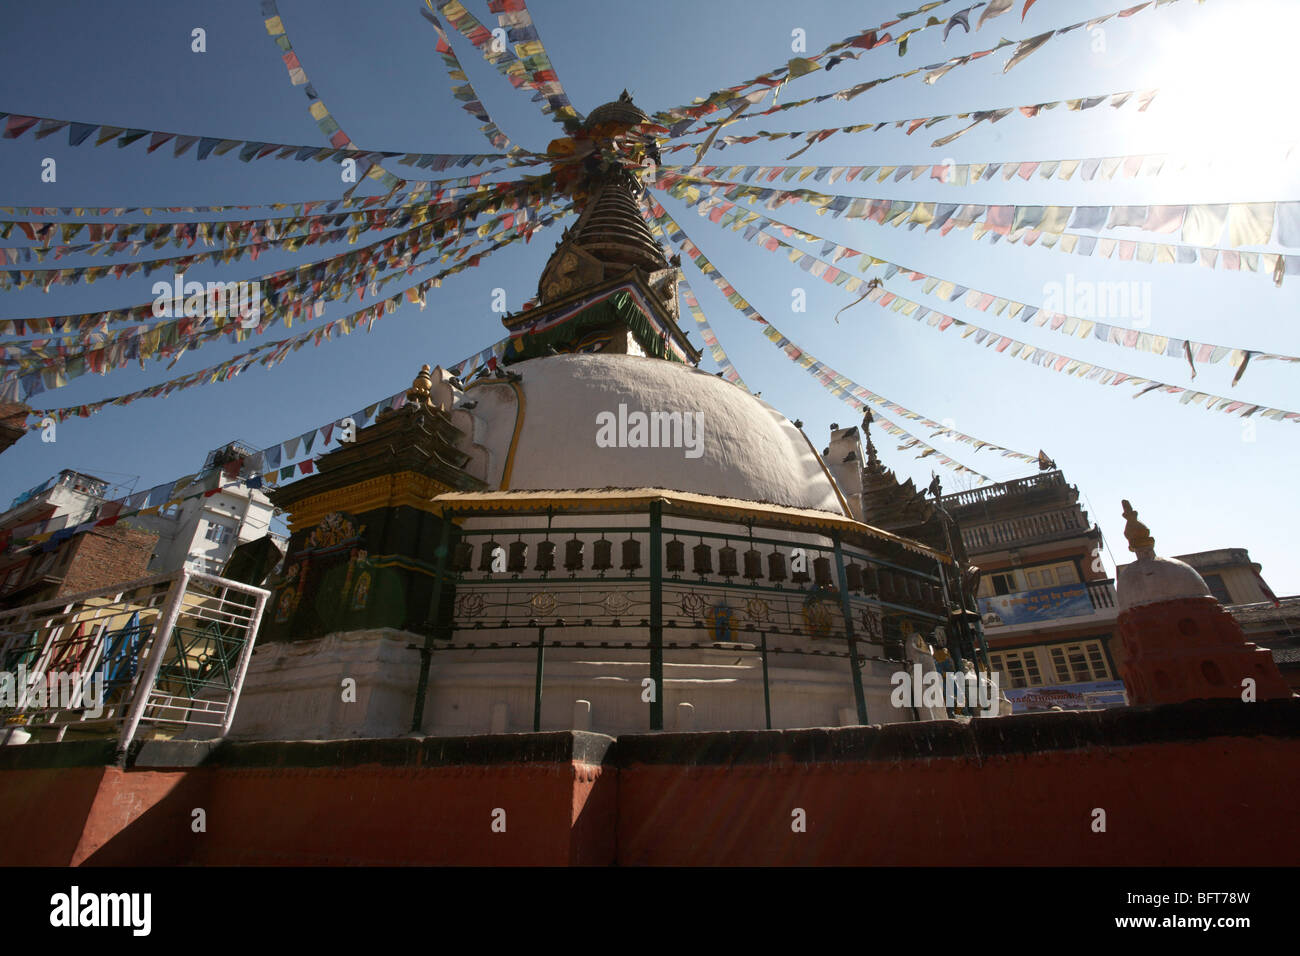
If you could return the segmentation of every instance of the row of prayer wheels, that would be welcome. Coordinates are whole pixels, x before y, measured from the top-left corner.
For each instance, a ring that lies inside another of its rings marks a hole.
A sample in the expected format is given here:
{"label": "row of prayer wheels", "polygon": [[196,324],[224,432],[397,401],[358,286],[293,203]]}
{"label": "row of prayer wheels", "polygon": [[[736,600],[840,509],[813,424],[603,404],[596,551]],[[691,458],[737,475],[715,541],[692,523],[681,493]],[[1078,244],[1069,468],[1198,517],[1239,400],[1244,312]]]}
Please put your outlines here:
{"label": "row of prayer wheels", "polygon": [[[776,548],[765,556],[753,547],[741,554],[729,544],[716,549],[717,567],[714,571],[714,548],[702,542],[690,548],[691,572],[698,575],[717,575],[728,578],[741,576],[751,581],[766,580],[773,583],[790,582],[800,585],[812,582],[819,588],[834,589],[838,584],[833,575],[831,558],[821,555],[811,559],[811,574],[806,562],[795,562],[799,567],[790,571],[788,555]],[[881,600],[915,606],[941,614],[945,605],[940,587],[918,577],[882,567],[864,566],[850,560],[844,567],[847,590],[879,596]],[[528,544],[519,539],[504,546],[492,539],[481,544],[478,571],[491,573],[503,555],[508,573],[521,574],[528,570]],[[603,537],[592,542],[591,570],[601,572],[613,569],[614,543]],[[669,574],[686,573],[686,544],[674,538],[666,543],[664,569]],[[564,542],[563,569],[571,573],[585,569],[585,543],[576,537]],[[642,567],[641,542],[630,536],[620,545],[621,571],[636,571]],[[552,572],[556,569],[557,543],[548,539],[537,543],[533,571]],[[456,545],[452,559],[452,570],[461,574],[473,569],[473,545],[463,541]]]}

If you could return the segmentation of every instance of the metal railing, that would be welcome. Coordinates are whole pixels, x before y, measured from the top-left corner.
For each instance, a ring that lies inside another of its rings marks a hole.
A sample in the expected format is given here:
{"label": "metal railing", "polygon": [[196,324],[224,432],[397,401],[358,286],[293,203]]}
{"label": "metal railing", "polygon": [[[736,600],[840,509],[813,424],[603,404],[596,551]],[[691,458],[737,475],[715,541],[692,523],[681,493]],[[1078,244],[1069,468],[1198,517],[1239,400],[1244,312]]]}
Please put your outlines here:
{"label": "metal railing", "polygon": [[124,754],[144,723],[157,735],[168,736],[211,729],[211,736],[223,736],[231,726],[269,591],[210,575],[181,570],[0,612],[0,677],[11,696],[0,695],[1,733],[8,744],[18,728],[38,739],[63,740],[70,729],[80,736],[118,736],[117,752]]}
{"label": "metal railing", "polygon": [[1116,593],[1113,579],[1112,580],[1096,581],[1087,583],[1089,597],[1092,602],[1094,609],[1100,611],[1116,607]]}
{"label": "metal railing", "polygon": [[[440,565],[434,607],[447,587],[456,593],[427,641],[412,730],[422,727],[425,682],[437,640],[437,653],[495,651],[508,655],[536,648],[534,730],[540,730],[546,650],[558,648],[612,647],[624,663],[646,653],[651,686],[663,689],[665,669],[677,652],[702,665],[693,652],[720,648],[761,657],[764,699],[768,701],[767,663],[770,655],[823,660],[827,678],[839,671],[852,692],[859,723],[867,723],[863,670],[905,664],[905,636],[914,629],[927,635],[948,621],[946,582],[937,562],[885,556],[886,546],[781,524],[780,520],[737,522],[665,513],[654,503],[647,512],[625,509],[615,520],[602,514],[462,515],[453,540],[445,542],[446,578]],[[663,693],[647,699],[650,730],[664,729]],[[583,693],[569,677],[566,686]]]}

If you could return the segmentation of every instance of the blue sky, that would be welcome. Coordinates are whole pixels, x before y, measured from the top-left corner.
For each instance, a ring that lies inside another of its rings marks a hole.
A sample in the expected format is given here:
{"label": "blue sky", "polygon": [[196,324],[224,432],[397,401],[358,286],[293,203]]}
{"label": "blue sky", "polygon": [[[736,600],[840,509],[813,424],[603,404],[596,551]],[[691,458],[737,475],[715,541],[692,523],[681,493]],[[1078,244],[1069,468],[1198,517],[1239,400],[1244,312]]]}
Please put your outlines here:
{"label": "blue sky", "polygon": [[[1111,547],[1106,563],[1127,561],[1119,499],[1131,498],[1164,554],[1246,546],[1278,594],[1300,592],[1300,562],[1293,547],[1300,426],[1206,412],[1164,396],[1057,375],[863,303],[831,320],[853,298],[657,194],[668,210],[754,306],[800,345],[876,393],[985,440],[1030,453],[1044,447],[1076,485]],[[1083,29],[1048,45],[1004,76],[1005,50],[925,85],[919,76],[884,85],[847,103],[831,102],[737,124],[727,132],[814,128],[1025,104],[1149,87],[1163,90],[1147,113],[1109,109],[1008,117],[936,150],[928,143],[954,124],[907,136],[900,130],[835,136],[792,162],[816,166],[1039,160],[1171,151],[1239,153],[1214,174],[1089,182],[1000,181],[959,188],[930,181],[840,184],[825,191],[928,201],[1037,204],[1200,203],[1300,199],[1300,178],[1273,144],[1300,140],[1285,92],[1297,12],[1283,0],[1184,1],[1104,24],[1100,41]],[[528,299],[560,229],[554,227],[525,246],[510,246],[431,293],[426,310],[407,305],[372,329],[296,352],[279,366],[64,423],[52,445],[29,435],[0,458],[0,504],[65,467],[144,488],[196,471],[209,449],[234,438],[264,448],[403,389],[423,362],[451,364],[502,337],[491,291],[504,287],[511,309]],[[282,143],[323,144],[301,88],[292,87],[254,1],[105,4],[51,1],[2,12],[5,112]],[[529,6],[568,96],[584,113],[627,88],[647,111],[671,107],[774,68],[791,57],[791,30],[805,30],[809,52],[891,17],[902,3],[622,3],[538,0]],[[1300,355],[1300,282],[1186,265],[1142,265],[971,239],[967,230],[943,237],[825,216],[788,206],[775,215],[854,248],[1020,301],[1039,304],[1049,282],[1114,281],[1150,283],[1150,329],[1190,339]],[[281,0],[280,11],[307,74],[339,123],[364,148],[481,153],[491,148],[454,99],[419,0],[360,4],[329,0]],[[340,195],[337,166],[269,160],[171,158],[169,146],[147,156],[142,145],[68,148],[64,133],[36,143],[31,135],[0,143],[0,204],[165,205],[299,201]],[[858,415],[791,362],[689,265],[686,273],[720,339],[747,382],[824,445],[830,423],[854,423]],[[1021,4],[972,35],[919,33],[902,59],[891,46],[791,83],[782,100],[824,92],[1118,10],[1118,0],[1041,0],[1021,23]],[[896,282],[890,286],[935,308],[1052,350],[1178,385],[1190,384],[1185,363],[1063,335],[940,301]],[[540,151],[562,131],[452,32],[453,43],[493,118],[517,143]],[[0,318],[61,314],[132,305],[150,299],[151,279],[136,277],[84,287],[0,292]],[[250,347],[222,342],[187,355],[169,371],[163,363],[81,378],[32,400],[38,406],[72,405],[126,392],[220,362]],[[1257,361],[1234,389],[1227,362],[1199,370],[1196,387],[1274,407],[1300,409],[1300,366]],[[1032,468],[937,438],[933,445],[997,480],[1025,476]],[[189,279],[241,279],[322,256],[322,250],[191,272]],[[780,164],[794,147],[778,142],[732,147],[709,156],[720,163]],[[878,434],[884,461],[924,487],[932,468]],[[41,159],[58,161],[57,183],[40,182]],[[206,29],[207,53],[190,51],[194,27]],[[790,311],[795,287],[807,289],[807,312]],[[332,306],[326,319],[358,309],[356,299]],[[493,26],[484,2],[469,0],[471,13]],[[969,482],[941,469],[945,491]]]}

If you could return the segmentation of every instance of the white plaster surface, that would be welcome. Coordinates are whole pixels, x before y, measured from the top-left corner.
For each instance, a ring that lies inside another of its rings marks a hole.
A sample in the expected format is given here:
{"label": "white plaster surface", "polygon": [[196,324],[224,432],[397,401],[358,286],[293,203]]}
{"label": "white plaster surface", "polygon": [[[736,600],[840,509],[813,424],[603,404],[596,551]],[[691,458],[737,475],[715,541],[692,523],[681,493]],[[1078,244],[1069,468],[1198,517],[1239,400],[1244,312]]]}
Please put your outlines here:
{"label": "white plaster surface", "polygon": [[1208,587],[1197,571],[1185,562],[1176,559],[1157,557],[1148,553],[1139,555],[1139,560],[1119,569],[1116,586],[1118,609],[1122,611],[1143,605],[1184,598],[1211,596]]}
{"label": "white plaster surface", "polygon": [[[711,374],[676,363],[614,354],[564,354],[525,361],[508,367],[521,375],[525,402],[524,419],[509,484],[509,490],[541,490],[655,487],[845,513],[829,478],[799,430],[777,410],[742,389]],[[631,412],[703,413],[703,455],[687,458],[683,448],[604,448],[596,446],[598,412],[617,413],[620,402]],[[470,387],[465,396],[479,401],[471,413],[480,424],[473,434],[489,451],[488,481],[498,488],[514,427],[516,408],[507,385]]]}

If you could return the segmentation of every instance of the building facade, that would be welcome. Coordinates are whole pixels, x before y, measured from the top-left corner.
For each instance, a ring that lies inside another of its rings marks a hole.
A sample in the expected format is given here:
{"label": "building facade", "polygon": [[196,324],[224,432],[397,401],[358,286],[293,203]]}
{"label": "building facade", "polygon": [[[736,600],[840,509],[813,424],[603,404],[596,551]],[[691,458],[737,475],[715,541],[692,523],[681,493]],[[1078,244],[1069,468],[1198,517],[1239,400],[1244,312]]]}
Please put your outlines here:
{"label": "building facade", "polygon": [[39,547],[0,552],[0,607],[14,607],[109,585],[145,575],[157,536],[150,532],[108,524],[95,527],[95,523],[110,516],[109,483],[94,476],[70,470],[65,470],[17,497],[0,519],[0,539],[14,528],[36,522],[46,522],[45,527],[54,533]]}
{"label": "building facade", "polygon": [[0,544],[7,544],[10,531],[38,524],[49,537],[40,545],[0,552],[0,605],[12,607],[160,573],[185,569],[220,576],[237,547],[267,537],[280,546],[284,539],[269,530],[275,509],[254,478],[252,452],[239,443],[230,443],[210,453],[201,473],[184,480],[171,490],[172,503],[118,520],[124,501],[112,498],[115,490],[105,479],[67,469],[19,496],[0,517]]}
{"label": "building facade", "polygon": [[129,519],[131,525],[157,534],[158,542],[149,566],[151,572],[160,573],[174,571],[184,567],[192,571],[220,575],[237,546],[272,534],[271,525],[275,509],[261,487],[250,487],[247,480],[255,478],[255,452],[244,443],[232,442],[210,452],[201,472],[190,481],[173,489],[173,498],[180,501],[153,514],[135,516]]}
{"label": "building facade", "polygon": [[1116,610],[1114,580],[1107,576],[1101,561],[1102,535],[1079,504],[1079,492],[1055,469],[1034,476],[940,497],[937,505],[957,522],[969,560],[979,568],[978,603],[992,667],[1002,675],[1002,685],[1017,712],[1055,708],[1082,709],[1123,705],[1124,696],[1114,653]]}

